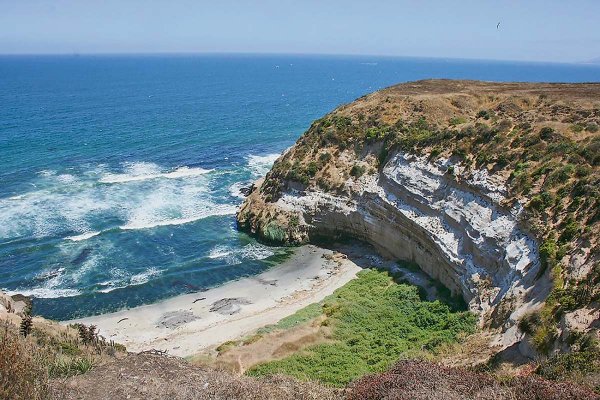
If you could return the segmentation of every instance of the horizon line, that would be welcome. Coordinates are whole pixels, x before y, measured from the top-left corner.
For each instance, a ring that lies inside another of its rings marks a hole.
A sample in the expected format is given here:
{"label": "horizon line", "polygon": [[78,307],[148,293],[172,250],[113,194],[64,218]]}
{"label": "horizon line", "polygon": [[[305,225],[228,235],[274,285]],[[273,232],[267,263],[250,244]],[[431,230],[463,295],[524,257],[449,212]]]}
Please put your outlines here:
{"label": "horizon line", "polygon": [[369,57],[394,58],[444,60],[469,61],[506,62],[542,64],[560,64],[577,65],[600,66],[593,59],[585,61],[556,61],[501,59],[487,58],[455,57],[429,56],[395,55],[388,54],[350,53],[334,53],[274,52],[254,52],[202,51],[164,51],[152,52],[132,51],[122,52],[119,51],[115,52],[58,52],[4,53],[0,52],[0,57],[49,56],[81,57],[90,56],[194,56],[227,55],[238,56],[242,55],[253,56],[312,56],[335,57]]}

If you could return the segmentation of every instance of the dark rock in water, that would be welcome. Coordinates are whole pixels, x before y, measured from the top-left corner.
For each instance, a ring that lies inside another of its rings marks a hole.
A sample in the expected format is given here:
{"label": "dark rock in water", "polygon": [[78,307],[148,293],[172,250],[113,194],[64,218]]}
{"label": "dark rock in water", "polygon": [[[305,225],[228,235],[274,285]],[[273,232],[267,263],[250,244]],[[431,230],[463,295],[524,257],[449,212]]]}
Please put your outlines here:
{"label": "dark rock in water", "polygon": [[47,271],[40,274],[34,278],[35,280],[39,281],[43,281],[55,278],[59,276],[64,272],[64,268],[58,268],[58,269]]}
{"label": "dark rock in water", "polygon": [[75,265],[79,265],[86,261],[86,260],[92,252],[92,248],[90,247],[86,247],[78,254],[76,258],[71,261],[71,264]]}
{"label": "dark rock in water", "polygon": [[240,193],[247,197],[248,196],[252,193],[255,189],[256,188],[254,184],[252,184],[249,186],[240,188]]}

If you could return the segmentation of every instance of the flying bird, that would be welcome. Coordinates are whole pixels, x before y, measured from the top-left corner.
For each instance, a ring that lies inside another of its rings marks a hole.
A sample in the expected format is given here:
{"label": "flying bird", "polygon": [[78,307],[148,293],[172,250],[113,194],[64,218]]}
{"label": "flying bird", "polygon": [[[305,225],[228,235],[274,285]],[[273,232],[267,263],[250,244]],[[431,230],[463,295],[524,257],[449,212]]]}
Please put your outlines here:
{"label": "flying bird", "polygon": [[498,28],[499,30],[500,22],[498,22],[497,26],[497,30]]}

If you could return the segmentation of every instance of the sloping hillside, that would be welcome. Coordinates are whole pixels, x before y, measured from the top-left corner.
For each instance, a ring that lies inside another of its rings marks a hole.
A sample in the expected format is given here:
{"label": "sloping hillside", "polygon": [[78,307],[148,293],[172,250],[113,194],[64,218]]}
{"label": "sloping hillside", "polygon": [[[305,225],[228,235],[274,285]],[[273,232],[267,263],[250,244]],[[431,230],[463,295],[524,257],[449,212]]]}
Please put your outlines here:
{"label": "sloping hillside", "polygon": [[589,348],[590,340],[598,337],[600,281],[598,244],[600,213],[600,84],[545,84],[432,80],[402,84],[367,95],[315,121],[307,132],[278,159],[264,181],[258,183],[237,214],[239,226],[270,241],[292,243],[329,239],[347,235],[369,242],[389,257],[416,262],[424,271],[461,296],[480,317],[481,326],[500,332],[497,341],[505,347],[518,343],[522,353],[528,356]]}

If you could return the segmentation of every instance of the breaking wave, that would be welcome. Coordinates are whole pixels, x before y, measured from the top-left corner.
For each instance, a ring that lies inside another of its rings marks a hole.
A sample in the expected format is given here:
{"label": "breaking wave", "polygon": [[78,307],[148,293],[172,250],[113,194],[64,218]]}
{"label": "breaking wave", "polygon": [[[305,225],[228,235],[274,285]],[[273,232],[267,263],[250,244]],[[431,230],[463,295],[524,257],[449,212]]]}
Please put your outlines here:
{"label": "breaking wave", "polygon": [[97,290],[102,293],[108,293],[113,291],[131,286],[141,285],[151,280],[151,278],[157,277],[162,274],[162,270],[155,267],[152,267],[140,273],[129,276],[121,270],[113,270],[114,279],[100,283],[99,286],[104,288]]}
{"label": "breaking wave", "polygon": [[[207,176],[209,169],[181,167],[169,172],[154,163],[138,163],[125,164],[123,174],[107,174],[104,166],[67,174],[46,170],[39,172],[37,180],[32,185],[34,190],[0,199],[0,240],[32,237],[38,239],[50,237],[57,237],[76,242],[90,239],[107,230],[120,227],[124,229],[138,229],[187,223],[214,215],[229,215],[235,212],[234,205],[220,204],[213,199],[211,178]],[[133,182],[133,184],[101,185],[97,183],[122,183]]]}
{"label": "breaking wave", "polygon": [[236,248],[225,245],[216,245],[209,252],[208,257],[212,259],[217,259],[224,260],[227,264],[232,265],[240,264],[245,260],[262,260],[274,255],[276,248],[267,246],[257,243],[252,243],[240,248]]}
{"label": "breaking wave", "polygon": [[279,157],[282,154],[278,153],[269,154],[260,156],[256,155],[251,155],[247,156],[248,167],[256,178],[264,176],[269,171],[273,164]]}
{"label": "breaking wave", "polygon": [[200,168],[180,167],[170,172],[162,172],[159,166],[153,163],[141,162],[137,162],[135,163],[130,163],[125,165],[126,173],[120,174],[115,174],[109,173],[100,178],[98,182],[105,183],[124,183],[149,180],[161,178],[170,179],[176,179],[192,177],[203,175],[213,171]]}

